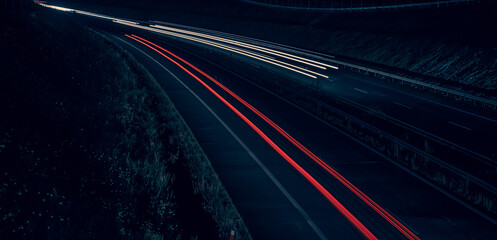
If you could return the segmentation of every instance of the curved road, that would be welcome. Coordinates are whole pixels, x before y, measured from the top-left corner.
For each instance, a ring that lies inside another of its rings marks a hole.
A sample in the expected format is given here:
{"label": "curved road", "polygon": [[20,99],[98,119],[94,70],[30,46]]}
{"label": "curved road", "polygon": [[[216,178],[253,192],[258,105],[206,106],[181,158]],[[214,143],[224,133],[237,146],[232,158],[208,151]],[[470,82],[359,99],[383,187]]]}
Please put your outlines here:
{"label": "curved road", "polygon": [[[244,220],[254,239],[442,239],[497,239],[495,225],[406,171],[392,164],[380,155],[360,144],[338,130],[275,94],[258,86],[235,74],[216,64],[170,44],[170,36],[152,33],[126,25],[135,23],[118,24],[84,17],[81,22],[103,32],[129,52],[148,69],[176,106],[206,153]],[[410,96],[399,92],[401,88],[376,84],[366,81],[356,74],[338,70],[331,75],[329,84],[337,84],[336,91],[364,104],[378,105],[404,119],[423,119],[419,113],[410,113],[411,110],[436,113],[433,121],[448,121],[447,111],[458,112],[457,119],[478,118],[479,113],[468,114],[453,108],[432,109],[441,103],[428,104],[434,96]],[[465,120],[455,121],[447,126],[461,132],[479,129]],[[391,90],[386,93],[377,91],[377,87]],[[362,86],[345,90],[360,82]]]}
{"label": "curved road", "polygon": [[[121,35],[115,36],[126,42],[121,44],[146,66],[173,101],[203,147],[255,239],[319,239],[319,232],[329,239],[359,239],[363,237],[330,203],[235,114],[193,78],[157,53],[140,44]],[[331,165],[351,182],[407,225],[423,239],[490,239],[497,236],[493,225],[472,213],[459,204],[389,163],[384,159],[331,127],[280,98],[212,64],[166,44],[165,38],[162,46],[190,62],[194,60],[197,67],[223,81],[226,86],[259,110]],[[402,239],[401,234],[341,184],[330,176],[282,136],[239,103],[230,98],[227,93],[221,94],[265,132],[293,158],[320,182],[349,210],[380,239]],[[178,79],[171,75],[168,70],[174,74]]]}

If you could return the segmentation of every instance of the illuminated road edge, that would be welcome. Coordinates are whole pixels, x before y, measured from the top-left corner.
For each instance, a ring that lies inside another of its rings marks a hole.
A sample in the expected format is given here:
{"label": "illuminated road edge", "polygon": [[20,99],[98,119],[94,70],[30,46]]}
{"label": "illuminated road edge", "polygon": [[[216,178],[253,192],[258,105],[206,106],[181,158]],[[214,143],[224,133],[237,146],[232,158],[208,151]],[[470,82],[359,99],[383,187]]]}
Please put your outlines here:
{"label": "illuminated road edge", "polygon": [[[368,229],[339,202],[318,182],[289,156],[264,133],[247,118],[214,90],[199,78],[184,67],[157,49],[160,49],[186,64],[219,86],[268,123],[288,140],[297,147],[331,175],[343,184],[358,197],[386,220],[408,239],[419,239],[419,237],[347,180],[313,153],[306,148],[291,136],[260,112],[223,85],[199,69],[165,49],[149,41],[134,35],[125,35],[128,37],[144,45],[157,52],[178,66],[198,81],[241,118],[255,131],[281,156],[305,177],[334,207],[368,239],[377,239]],[[190,31],[163,26],[157,24],[145,26],[141,23],[107,16],[79,10],[50,5],[37,1],[33,1],[39,5],[61,11],[80,14],[112,21],[112,22],[167,35],[201,43],[212,46],[252,58],[281,67],[306,76],[313,78],[321,77],[328,78],[326,75],[301,67],[269,57],[271,55],[302,64],[321,70],[332,69],[338,69],[338,67],[316,61],[302,57],[268,48],[242,42]],[[256,52],[262,52],[269,55],[263,55]]]}

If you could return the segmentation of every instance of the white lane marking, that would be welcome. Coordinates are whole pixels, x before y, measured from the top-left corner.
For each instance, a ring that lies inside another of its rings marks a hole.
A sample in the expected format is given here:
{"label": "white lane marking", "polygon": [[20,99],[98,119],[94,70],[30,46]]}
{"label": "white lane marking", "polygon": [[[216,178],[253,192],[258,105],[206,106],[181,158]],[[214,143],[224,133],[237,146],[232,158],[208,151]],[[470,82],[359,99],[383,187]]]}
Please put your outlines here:
{"label": "white lane marking", "polygon": [[392,87],[386,85],[382,85],[372,81],[365,80],[360,77],[358,77],[349,75],[347,76],[363,82],[383,88],[389,89],[398,93],[405,95],[422,100],[423,101],[433,103],[441,106],[447,108],[467,114],[479,118],[496,123],[497,123],[497,120],[487,117],[471,112],[455,107],[439,102],[435,100],[428,99],[427,97],[423,97],[418,95],[409,93],[406,91],[402,91]]}
{"label": "white lane marking", "polygon": [[[317,78],[312,75],[313,74],[326,78],[328,78],[328,76],[319,73],[300,67],[284,62],[277,60],[272,57],[268,57],[252,52],[248,52],[244,50],[240,49],[236,50],[236,48],[230,47],[226,45],[206,40],[201,40],[201,38],[189,37],[185,37],[193,35],[200,36],[204,36],[204,38],[219,38],[212,36],[208,35],[179,29],[170,28],[158,25],[151,25],[151,27],[161,28],[170,30],[169,33],[167,33],[168,31],[162,31],[162,33],[184,38],[187,39],[222,48],[229,51],[233,51],[243,55],[251,57],[271,64],[276,65],[313,78]],[[115,18],[104,16],[106,15],[95,14],[88,12],[78,10],[55,7],[50,5],[42,5],[44,6],[54,8],[59,10],[68,11],[72,11],[76,13],[100,18],[109,19],[116,23],[149,30],[156,31],[152,28],[141,26],[136,22]],[[326,67],[315,65],[307,62],[315,62],[312,60],[306,59],[306,62],[300,60],[296,60],[296,61],[315,66],[319,68],[326,69]],[[278,55],[276,50],[272,50],[270,51],[262,51],[264,52],[268,52],[269,54]],[[317,63],[336,69],[338,69],[338,67],[333,66],[322,63],[316,62]],[[187,33],[188,35],[174,33],[170,31],[181,32]],[[294,59],[289,57],[281,56],[288,59]],[[260,58],[270,59],[272,61],[265,60]],[[280,54],[290,55],[282,52]],[[252,45],[254,49],[257,46]],[[294,56],[296,58],[300,58],[302,57]],[[292,69],[294,68],[301,69],[299,70]],[[310,75],[304,72],[310,72]],[[249,43],[244,45],[250,45]],[[259,57],[252,56],[254,55]]]}
{"label": "white lane marking", "polygon": [[[482,159],[487,161],[493,164],[497,162],[497,161],[494,160],[486,156],[481,154],[448,140],[438,136],[428,131],[419,128],[406,122],[404,122],[393,117],[386,115],[386,116],[391,118],[403,124],[404,125],[409,127],[422,133],[432,137],[440,141],[454,146],[462,150],[477,156]],[[369,109],[368,107],[352,100],[345,98],[343,99],[345,99],[356,105],[363,107],[361,108]]]}
{"label": "white lane marking", "polygon": [[354,88],[354,90],[367,94],[368,92],[367,91],[356,88]]}
{"label": "white lane marking", "polygon": [[408,109],[412,109],[412,107],[406,105],[396,102],[395,103],[395,104],[403,107]]}
{"label": "white lane marking", "polygon": [[333,129],[373,152],[415,177],[422,182],[426,184],[452,199],[465,207],[469,209],[488,220],[497,226],[497,221],[492,219],[485,214],[473,207],[467,204],[455,197],[451,194],[433,184],[404,166],[389,158],[375,149],[368,145],[360,141],[347,133],[325,121],[308,111],[284,98],[245,78],[240,75],[233,72],[231,70],[217,64],[205,58],[201,57],[203,59],[218,67],[223,69],[241,78],[264,91],[287,103],[291,105],[312,117],[328,126]]}
{"label": "white lane marking", "polygon": [[[421,132],[441,141],[454,146],[462,150],[466,151],[479,157],[491,163],[492,163],[496,162],[492,159],[476,152],[445,139],[431,133],[422,129],[416,127],[412,125],[402,121],[392,118],[411,128]],[[194,53],[190,52],[192,54],[204,60],[209,62],[214,65],[229,72],[262,89],[265,91],[269,91],[268,90],[263,88],[264,87],[259,86],[255,83],[235,73],[231,70],[217,64],[203,57],[198,56]],[[353,102],[352,103],[362,107],[368,109],[368,107],[352,100],[348,99],[346,100],[351,102]]]}
{"label": "white lane marking", "polygon": [[[495,225],[497,225],[497,221],[485,213],[478,209],[470,205],[456,197],[452,194],[432,183],[412,170],[397,162],[393,160],[377,150],[335,126],[327,122],[314,114],[303,108],[269,90],[268,90],[257,84],[237,74],[232,72],[228,69],[224,68],[219,65],[215,65],[224,69],[245,80],[255,86],[268,93],[300,110],[308,115],[313,118],[319,121],[355,142],[376,154],[389,162],[399,168],[403,170],[420,181],[463,206],[468,209]],[[413,228],[413,232],[417,232]],[[402,219],[396,218],[400,221]]]}
{"label": "white lane marking", "polygon": [[[495,225],[497,225],[497,221],[480,210],[470,205],[456,197],[452,194],[434,184],[427,180],[423,177],[409,169],[403,165],[393,160],[377,150],[365,143],[352,136],[344,131],[333,125],[327,122],[314,114],[303,108],[271,91],[252,81],[245,78],[229,69],[207,59],[203,57],[195,55],[198,57],[240,78],[277,98],[298,109],[305,113],[309,116],[317,120],[338,132],[353,141],[369,150],[396,166],[403,170],[420,181],[451,199]],[[413,228],[413,232],[415,232]]]}
{"label": "white lane marking", "polygon": [[[430,102],[458,111],[477,117],[496,123],[497,123],[497,120],[493,119],[477,114],[464,110],[444,104],[437,101],[432,100],[402,91],[389,87],[382,85],[380,85],[370,81],[366,81],[360,78],[354,77],[354,78],[364,82],[367,82],[371,84],[392,90],[393,90],[402,94],[408,95],[425,101]],[[96,17],[101,18],[113,20],[121,20],[123,19],[119,19],[105,16],[106,15],[94,14],[89,12],[78,10],[66,8],[59,7],[42,3],[38,3],[41,5],[47,7],[52,8],[63,11],[74,11],[75,13],[87,15]],[[339,69],[334,66],[329,66],[334,68]],[[159,21],[151,21],[154,22],[161,22]],[[122,21],[118,23],[125,23]]]}
{"label": "white lane marking", "polygon": [[461,125],[451,121],[448,121],[449,123],[459,127],[467,130],[469,131],[473,130],[471,128]]}
{"label": "white lane marking", "polygon": [[307,213],[270,171],[260,160],[238,136],[200,97],[190,88],[174,74],[168,69],[155,59],[149,55],[133,45],[127,42],[119,37],[112,35],[112,36],[134,48],[151,59],[166,71],[172,76],[181,84],[203,105],[223,126],[242,147],[252,158],[261,168],[265,173],[284,195],[302,216],[305,220],[318,236],[321,240],[326,240],[328,239]]}

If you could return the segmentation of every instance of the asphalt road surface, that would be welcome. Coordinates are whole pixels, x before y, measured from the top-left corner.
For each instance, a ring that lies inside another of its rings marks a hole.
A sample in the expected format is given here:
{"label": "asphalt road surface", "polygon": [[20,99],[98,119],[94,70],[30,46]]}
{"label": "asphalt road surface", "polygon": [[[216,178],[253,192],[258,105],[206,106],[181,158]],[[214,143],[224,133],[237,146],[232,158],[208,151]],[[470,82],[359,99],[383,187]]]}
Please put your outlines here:
{"label": "asphalt road surface", "polygon": [[[216,64],[170,44],[171,35],[135,27],[129,22],[112,22],[107,19],[90,19],[86,17],[80,21],[105,34],[123,47],[147,68],[174,103],[206,153],[246,224],[254,239],[497,239],[497,232],[495,224],[398,166],[307,112],[271,92],[256,85]],[[495,150],[489,141],[497,132],[497,123],[494,114],[470,105],[400,87],[400,86],[340,69],[304,67],[302,63],[265,53],[263,57],[271,67],[290,72],[289,77],[300,77],[304,81],[319,79],[325,88],[343,97],[363,105],[379,109],[393,117],[491,158]],[[246,54],[255,61],[253,52],[242,52],[231,45],[230,51]],[[311,71],[299,70],[298,66]],[[289,67],[284,68],[273,63]]]}

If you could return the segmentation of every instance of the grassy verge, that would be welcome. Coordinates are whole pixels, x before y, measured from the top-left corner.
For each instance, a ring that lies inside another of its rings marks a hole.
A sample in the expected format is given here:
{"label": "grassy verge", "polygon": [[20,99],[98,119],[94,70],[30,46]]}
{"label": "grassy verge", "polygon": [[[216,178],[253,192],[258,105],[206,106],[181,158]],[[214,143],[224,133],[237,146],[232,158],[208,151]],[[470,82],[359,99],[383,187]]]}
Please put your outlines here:
{"label": "grassy verge", "polygon": [[33,238],[50,239],[103,239],[227,239],[230,231],[235,229],[238,240],[250,237],[238,213],[194,137],[166,95],[157,85],[151,75],[130,56],[112,42],[71,22],[71,18],[45,10],[22,10],[10,11],[3,9],[0,13],[2,34],[0,38],[0,77],[2,84],[0,92],[0,235],[7,239]]}

